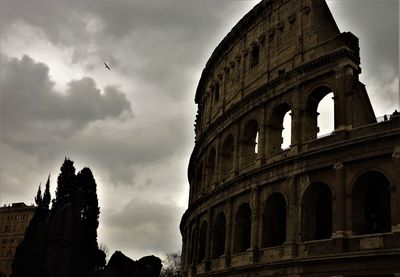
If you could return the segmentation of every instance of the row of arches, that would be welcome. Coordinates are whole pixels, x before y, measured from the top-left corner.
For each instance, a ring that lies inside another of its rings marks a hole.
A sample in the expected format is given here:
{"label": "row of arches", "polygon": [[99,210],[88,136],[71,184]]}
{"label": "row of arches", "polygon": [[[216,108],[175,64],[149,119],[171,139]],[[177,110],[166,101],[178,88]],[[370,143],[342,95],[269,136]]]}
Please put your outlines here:
{"label": "row of arches", "polygon": [[[243,124],[237,138],[233,132],[226,134],[220,142],[211,144],[195,168],[195,182],[197,186],[197,193],[204,191],[207,186],[213,182],[226,179],[235,169],[235,159],[239,169],[246,168],[255,162],[257,158],[263,155],[272,155],[284,149],[289,148],[292,143],[296,143],[292,140],[292,128],[300,128],[292,120],[292,107],[286,102],[275,107],[267,120],[267,124],[260,124],[261,119],[255,117],[251,117]],[[308,133],[315,133],[315,139],[319,133],[331,133],[334,129],[334,111],[333,94],[332,90],[327,87],[323,87],[315,90],[309,97],[309,103],[302,115],[297,115],[308,119],[311,124],[307,124]]]}
{"label": "row of arches", "polygon": [[[201,222],[199,232],[194,228],[189,239],[191,249],[188,262],[190,264],[194,262],[200,263],[206,258],[207,240],[209,243],[211,260],[226,254],[227,249],[226,244],[230,243],[227,239],[227,235],[231,230],[232,246],[232,254],[244,252],[251,247],[252,228],[259,228],[254,223],[254,215],[251,202],[242,202],[234,213],[231,226],[226,225],[228,221],[224,211],[218,212],[210,225],[207,219]],[[375,171],[369,171],[358,177],[353,186],[351,197],[351,227],[353,235],[358,235],[391,232],[391,204],[390,185],[388,180],[382,173]],[[333,202],[334,194],[328,184],[321,182],[314,182],[309,185],[303,193],[301,203],[298,208],[300,220],[301,240],[306,241],[328,239],[332,237],[333,213]],[[283,245],[287,239],[287,228],[289,220],[297,220],[293,218],[288,219],[288,204],[287,197],[281,192],[272,192],[263,205],[260,219],[261,225],[261,235],[258,247],[264,248]],[[210,237],[206,240],[208,232]],[[195,253],[198,253],[193,261]],[[208,228],[212,229],[209,233]]]}

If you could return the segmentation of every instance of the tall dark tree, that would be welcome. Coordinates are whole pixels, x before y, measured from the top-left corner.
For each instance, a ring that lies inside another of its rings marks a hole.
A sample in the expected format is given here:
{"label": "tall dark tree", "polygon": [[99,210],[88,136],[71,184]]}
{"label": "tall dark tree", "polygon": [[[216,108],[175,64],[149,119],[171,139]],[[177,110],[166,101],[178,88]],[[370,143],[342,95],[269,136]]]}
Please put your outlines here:
{"label": "tall dark tree", "polygon": [[44,191],[42,200],[43,204],[43,208],[47,210],[49,210],[49,206],[51,198],[50,189],[50,176],[49,174],[46,184],[45,191]]}
{"label": "tall dark tree", "polygon": [[72,161],[67,158],[66,157],[63,164],[61,167],[59,177],[58,175],[56,194],[54,201],[53,199],[53,204],[52,209],[55,210],[70,202],[71,202],[71,198],[76,188],[76,180],[75,169],[73,165],[73,161]]}
{"label": "tall dark tree", "polygon": [[42,207],[43,200],[42,197],[41,189],[41,185],[39,185],[38,190],[36,196],[34,200],[35,200],[35,203],[37,207]]}
{"label": "tall dark tree", "polygon": [[105,265],[105,253],[99,249],[97,241],[97,229],[99,225],[99,208],[97,194],[97,186],[90,168],[84,168],[76,176],[73,161],[66,158],[61,167],[57,182],[56,197],[53,201],[52,209],[49,211],[50,197],[50,175],[48,178],[43,196],[40,185],[35,200],[37,206],[34,217],[29,225],[24,239],[17,251],[13,265],[13,277],[21,277],[30,276],[35,277],[62,276],[89,277],[95,277],[100,276]]}
{"label": "tall dark tree", "polygon": [[91,170],[88,168],[83,168],[77,175],[78,196],[75,198],[79,200],[79,208],[80,224],[83,231],[82,232],[84,243],[87,246],[88,256],[91,257],[89,263],[92,268],[100,268],[106,265],[105,264],[104,253],[99,249],[97,239],[97,229],[99,225],[99,216],[100,212],[97,195],[97,186]]}

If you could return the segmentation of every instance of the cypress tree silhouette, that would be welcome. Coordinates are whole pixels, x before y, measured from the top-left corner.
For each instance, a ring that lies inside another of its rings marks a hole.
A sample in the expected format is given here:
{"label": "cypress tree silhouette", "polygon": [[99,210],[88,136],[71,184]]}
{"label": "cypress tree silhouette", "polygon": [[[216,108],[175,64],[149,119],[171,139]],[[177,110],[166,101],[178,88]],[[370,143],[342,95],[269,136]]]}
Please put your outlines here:
{"label": "cypress tree silhouette", "polygon": [[73,165],[74,162],[66,158],[65,158],[64,162],[60,169],[60,173],[58,177],[57,184],[56,194],[55,198],[53,202],[52,210],[57,210],[65,204],[71,202],[71,198],[76,188],[76,181],[75,168]]}
{"label": "cypress tree silhouette", "polygon": [[45,190],[43,194],[42,203],[43,208],[47,210],[49,210],[49,206],[51,198],[50,189],[50,175],[49,175],[47,180]]}
{"label": "cypress tree silhouette", "polygon": [[41,189],[41,183],[38,188],[37,194],[34,200],[35,200],[35,203],[37,207],[41,207],[43,202],[42,198]]}
{"label": "cypress tree silhouette", "polygon": [[76,176],[73,161],[65,158],[60,170],[57,182],[56,196],[54,200],[50,211],[49,206],[51,200],[50,189],[50,174],[47,181],[43,197],[40,185],[35,200],[37,205],[34,216],[27,229],[24,239],[17,249],[13,265],[12,277],[24,277],[28,276],[35,277],[63,276],[86,277],[92,277],[101,276],[105,263],[105,253],[99,249],[97,241],[97,229],[99,225],[99,217],[100,211],[98,203],[96,182],[90,169],[85,167]]}
{"label": "cypress tree silhouette", "polygon": [[77,186],[76,196],[73,198],[77,203],[73,205],[76,209],[78,224],[80,230],[79,237],[79,246],[80,250],[77,257],[80,276],[94,276],[98,270],[102,269],[105,265],[105,255],[103,251],[99,249],[97,241],[97,229],[99,224],[98,217],[99,219],[100,210],[98,204],[97,191],[97,186],[91,170],[88,168],[84,168],[78,173],[76,182]]}
{"label": "cypress tree silhouette", "polygon": [[77,174],[77,178],[78,190],[79,197],[76,198],[80,200],[79,207],[80,219],[80,223],[84,232],[84,239],[88,249],[88,253],[91,258],[90,263],[93,268],[100,268],[105,266],[105,260],[102,256],[104,255],[103,251],[99,250],[97,239],[97,229],[99,225],[99,220],[100,209],[98,204],[97,191],[97,185],[90,169],[88,168],[84,168]]}

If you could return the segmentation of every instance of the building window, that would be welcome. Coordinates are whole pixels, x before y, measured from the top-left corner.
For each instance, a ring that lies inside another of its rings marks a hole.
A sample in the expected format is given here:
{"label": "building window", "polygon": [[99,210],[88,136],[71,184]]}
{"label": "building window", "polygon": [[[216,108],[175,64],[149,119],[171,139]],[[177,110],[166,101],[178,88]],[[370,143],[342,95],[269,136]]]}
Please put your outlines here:
{"label": "building window", "polygon": [[15,218],[16,221],[20,220],[19,219],[19,215],[16,215]]}
{"label": "building window", "polygon": [[222,212],[220,213],[219,213],[214,223],[212,234],[212,258],[214,259],[219,257],[223,255],[225,251],[226,228],[226,220],[225,216],[223,212]]}
{"label": "building window", "polygon": [[200,231],[198,244],[198,263],[201,263],[204,259],[206,254],[206,250],[207,232],[207,221],[204,221],[201,226]]}
{"label": "building window", "polygon": [[280,193],[273,193],[268,199],[265,206],[263,216],[262,242],[263,247],[271,247],[281,245],[286,241],[286,202],[284,196]]}
{"label": "building window", "polygon": [[256,66],[259,62],[259,55],[260,49],[258,45],[256,45],[252,47],[250,58],[250,67],[252,67]]}
{"label": "building window", "polygon": [[302,235],[304,241],[324,239],[329,239],[332,234],[332,194],[330,188],[326,184],[319,182],[311,184],[304,193],[303,197],[302,206]]}
{"label": "building window", "polygon": [[215,102],[217,102],[218,101],[220,97],[220,93],[219,84],[217,81],[214,85],[213,89],[214,101]]}
{"label": "building window", "polygon": [[391,206],[390,185],[388,180],[382,173],[375,171],[369,171],[357,178],[352,190],[352,228],[354,233],[358,235],[370,234],[387,232],[391,232]]}
{"label": "building window", "polygon": [[241,149],[242,147],[241,153],[242,151],[241,160],[242,166],[245,167],[254,162],[257,156],[258,148],[257,149],[258,141],[258,133],[259,129],[257,120],[252,119],[246,124],[241,142]]}
{"label": "building window", "polygon": [[234,234],[234,238],[233,253],[238,253],[245,252],[250,246],[251,234],[251,230],[252,216],[251,209],[248,203],[245,203],[240,206],[236,215],[235,221]]}

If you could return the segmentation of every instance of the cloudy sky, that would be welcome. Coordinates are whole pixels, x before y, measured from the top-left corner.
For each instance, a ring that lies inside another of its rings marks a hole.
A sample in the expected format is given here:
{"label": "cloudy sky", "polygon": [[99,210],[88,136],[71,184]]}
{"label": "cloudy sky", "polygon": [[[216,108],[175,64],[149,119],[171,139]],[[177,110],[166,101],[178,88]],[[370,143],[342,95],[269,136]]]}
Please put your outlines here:
{"label": "cloudy sky", "polygon": [[[179,250],[181,240],[178,228],[180,218],[187,206],[188,188],[186,173],[188,161],[194,142],[193,126],[196,109],[193,98],[201,72],[209,56],[218,43],[242,16],[258,2],[254,0],[74,0],[0,0],[1,63],[0,196],[0,204],[23,201],[31,204],[39,183],[44,183],[49,173],[54,191],[60,166],[66,156],[74,160],[77,171],[86,166],[91,168],[97,181],[101,211],[99,238],[111,251],[120,250],[135,259],[147,254],[161,255]],[[377,116],[391,112],[399,106],[399,2],[395,0],[330,0],[329,4],[341,31],[351,31],[360,38],[363,72],[361,79],[366,85]],[[113,70],[105,69],[103,62],[107,62]]]}

